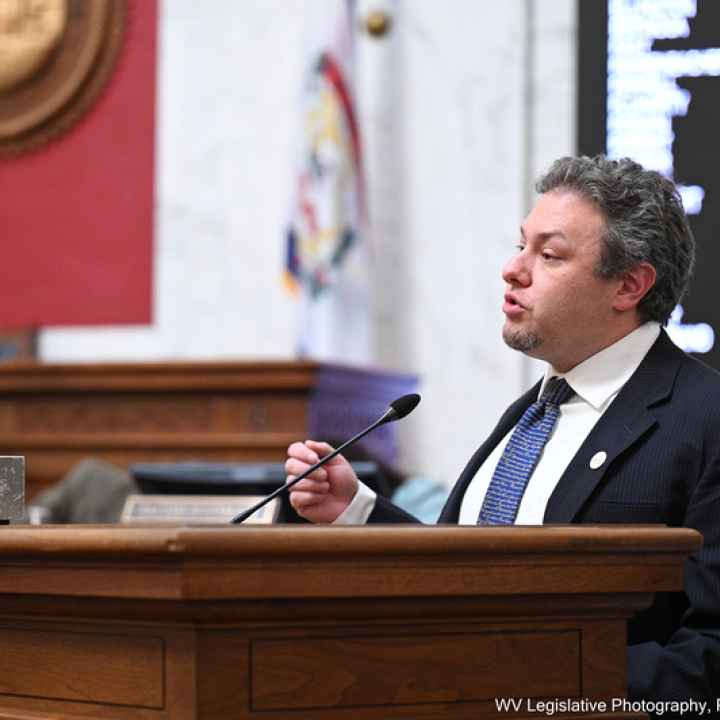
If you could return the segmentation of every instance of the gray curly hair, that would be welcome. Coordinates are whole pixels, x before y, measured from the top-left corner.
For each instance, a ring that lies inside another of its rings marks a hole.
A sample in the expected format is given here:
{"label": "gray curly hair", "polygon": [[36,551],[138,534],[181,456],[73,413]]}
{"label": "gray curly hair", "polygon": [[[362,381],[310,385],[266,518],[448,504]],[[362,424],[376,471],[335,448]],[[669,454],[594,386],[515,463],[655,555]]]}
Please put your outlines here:
{"label": "gray curly hair", "polygon": [[604,278],[617,277],[642,262],[648,262],[656,269],[656,282],[637,306],[641,319],[665,323],[687,290],[694,265],[695,241],[674,183],[657,172],[644,169],[641,165],[628,158],[613,160],[600,156],[563,157],[554,162],[547,173],[538,180],[535,188],[540,194],[561,189],[572,191],[594,204],[605,216],[606,228],[601,256],[594,274]]}

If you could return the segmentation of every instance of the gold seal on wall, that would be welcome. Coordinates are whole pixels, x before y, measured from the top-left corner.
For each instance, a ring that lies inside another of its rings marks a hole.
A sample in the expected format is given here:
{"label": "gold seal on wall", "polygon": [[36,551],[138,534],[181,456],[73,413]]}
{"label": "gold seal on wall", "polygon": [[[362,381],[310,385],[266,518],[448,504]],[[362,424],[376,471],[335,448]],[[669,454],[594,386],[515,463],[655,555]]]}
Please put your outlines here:
{"label": "gold seal on wall", "polygon": [[121,44],[125,15],[125,0],[0,0],[0,156],[11,156],[33,149],[67,131],[95,101],[110,77]]}

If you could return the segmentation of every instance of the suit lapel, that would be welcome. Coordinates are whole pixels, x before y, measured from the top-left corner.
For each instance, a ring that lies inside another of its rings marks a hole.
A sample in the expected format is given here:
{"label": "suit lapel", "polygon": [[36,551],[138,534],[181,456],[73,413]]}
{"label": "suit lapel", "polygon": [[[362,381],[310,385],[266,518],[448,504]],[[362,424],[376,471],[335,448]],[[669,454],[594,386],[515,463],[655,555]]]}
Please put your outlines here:
{"label": "suit lapel", "polygon": [[490,435],[470,459],[454,486],[438,519],[438,523],[457,523],[459,518],[461,504],[467,488],[480,467],[502,439],[517,423],[524,412],[537,398],[541,382],[540,381],[507,409]]}
{"label": "suit lapel", "polygon": [[[549,499],[544,518],[545,523],[571,523],[585,503],[602,480],[608,468],[616,458],[641,439],[658,422],[652,411],[653,406],[669,397],[681,362],[685,356],[662,331],[658,339],[629,380],[589,434],[563,474]],[[590,462],[594,455],[600,452],[606,453],[606,458],[598,469],[590,468]]]}

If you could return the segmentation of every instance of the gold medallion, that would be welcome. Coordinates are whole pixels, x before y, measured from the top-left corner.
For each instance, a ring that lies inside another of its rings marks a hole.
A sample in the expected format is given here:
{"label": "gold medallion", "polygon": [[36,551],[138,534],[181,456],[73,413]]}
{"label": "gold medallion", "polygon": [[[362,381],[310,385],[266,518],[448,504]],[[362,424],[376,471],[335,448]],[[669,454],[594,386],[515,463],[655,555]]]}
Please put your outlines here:
{"label": "gold medallion", "polygon": [[13,156],[37,147],[67,131],[95,101],[109,79],[121,44],[125,15],[125,0],[0,0],[0,156]]}

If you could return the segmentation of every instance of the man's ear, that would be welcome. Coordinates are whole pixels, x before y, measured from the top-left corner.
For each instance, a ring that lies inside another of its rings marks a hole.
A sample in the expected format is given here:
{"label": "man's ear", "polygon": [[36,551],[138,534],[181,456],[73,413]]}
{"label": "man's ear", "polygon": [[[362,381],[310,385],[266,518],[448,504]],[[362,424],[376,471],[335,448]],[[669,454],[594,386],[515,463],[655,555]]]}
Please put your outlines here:
{"label": "man's ear", "polygon": [[654,285],[656,280],[656,269],[649,263],[645,262],[641,262],[625,273],[621,278],[621,283],[618,288],[613,305],[613,309],[621,312],[633,309],[639,304],[642,299]]}

